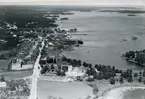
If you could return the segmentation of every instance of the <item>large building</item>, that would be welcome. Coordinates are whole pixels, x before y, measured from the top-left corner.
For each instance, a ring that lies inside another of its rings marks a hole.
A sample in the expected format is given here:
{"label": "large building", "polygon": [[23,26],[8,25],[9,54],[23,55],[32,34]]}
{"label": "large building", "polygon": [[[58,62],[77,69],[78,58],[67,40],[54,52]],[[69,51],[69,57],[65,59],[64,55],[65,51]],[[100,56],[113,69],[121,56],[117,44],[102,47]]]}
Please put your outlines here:
{"label": "large building", "polygon": [[68,72],[64,73],[68,76],[75,77],[81,76],[84,76],[86,71],[81,67],[76,67],[68,66]]}
{"label": "large building", "polygon": [[13,59],[11,63],[11,70],[24,70],[33,69],[33,64],[32,63],[28,64],[22,64],[22,60],[20,59],[16,59],[18,58],[14,59]]}

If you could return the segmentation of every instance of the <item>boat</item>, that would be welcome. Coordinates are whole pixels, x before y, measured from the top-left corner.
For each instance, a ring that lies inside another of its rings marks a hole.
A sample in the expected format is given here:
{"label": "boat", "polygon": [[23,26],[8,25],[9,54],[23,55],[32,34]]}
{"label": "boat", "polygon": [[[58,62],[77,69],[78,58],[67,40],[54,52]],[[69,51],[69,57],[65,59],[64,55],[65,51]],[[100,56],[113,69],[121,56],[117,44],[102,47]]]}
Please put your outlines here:
{"label": "boat", "polygon": [[127,41],[127,39],[123,38],[122,41]]}
{"label": "boat", "polygon": [[137,16],[134,14],[128,14],[128,16]]}
{"label": "boat", "polygon": [[131,36],[132,40],[137,40],[139,38],[136,36]]}

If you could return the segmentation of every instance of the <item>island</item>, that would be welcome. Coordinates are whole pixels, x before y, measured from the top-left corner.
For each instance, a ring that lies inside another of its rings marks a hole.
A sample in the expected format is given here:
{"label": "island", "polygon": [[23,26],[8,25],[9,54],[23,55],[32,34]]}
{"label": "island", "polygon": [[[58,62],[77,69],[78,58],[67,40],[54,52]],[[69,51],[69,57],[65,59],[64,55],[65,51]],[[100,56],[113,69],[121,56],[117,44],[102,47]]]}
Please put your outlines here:
{"label": "island", "polygon": [[62,18],[59,20],[69,20],[69,18],[68,18],[64,17],[66,18]]}
{"label": "island", "polygon": [[145,67],[145,49],[138,51],[131,51],[127,52],[121,56],[123,57],[123,58],[129,62],[137,64],[140,66],[141,66]]}

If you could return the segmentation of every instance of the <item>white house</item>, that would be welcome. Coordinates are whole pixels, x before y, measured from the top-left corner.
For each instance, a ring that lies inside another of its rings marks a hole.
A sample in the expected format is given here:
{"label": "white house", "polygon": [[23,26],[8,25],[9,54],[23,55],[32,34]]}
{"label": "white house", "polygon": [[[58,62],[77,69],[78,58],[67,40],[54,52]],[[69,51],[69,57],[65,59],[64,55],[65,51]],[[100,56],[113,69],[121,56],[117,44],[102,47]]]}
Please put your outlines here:
{"label": "white house", "polygon": [[53,46],[55,45],[51,42],[49,42],[48,44],[49,46]]}
{"label": "white house", "polygon": [[0,87],[6,87],[7,86],[6,82],[0,82]]}
{"label": "white house", "polygon": [[84,68],[79,67],[75,67],[73,68],[72,66],[68,66],[68,72],[64,73],[68,76],[76,77],[80,76],[84,76],[85,74],[85,70],[82,69]]}
{"label": "white house", "polygon": [[12,64],[11,70],[23,70],[32,69],[33,68],[33,64],[32,63],[28,64],[23,65],[25,64],[22,65],[22,60],[20,59],[14,59],[13,58],[12,62],[11,66]]}

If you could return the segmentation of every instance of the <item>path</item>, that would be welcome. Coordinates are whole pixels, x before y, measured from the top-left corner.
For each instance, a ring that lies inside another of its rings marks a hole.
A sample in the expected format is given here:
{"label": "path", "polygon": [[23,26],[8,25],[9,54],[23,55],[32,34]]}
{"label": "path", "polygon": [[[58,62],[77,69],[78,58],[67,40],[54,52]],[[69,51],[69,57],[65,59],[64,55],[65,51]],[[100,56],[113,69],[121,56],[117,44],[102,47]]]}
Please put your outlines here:
{"label": "path", "polygon": [[[32,84],[29,98],[27,99],[37,99],[37,83],[40,72],[40,69],[38,68],[41,68],[39,62],[39,61],[41,57],[41,52],[44,46],[44,39],[41,45],[43,46],[38,50],[40,50],[39,54],[34,65],[34,68],[32,78]],[[42,39],[42,38],[41,37],[41,39]]]}

